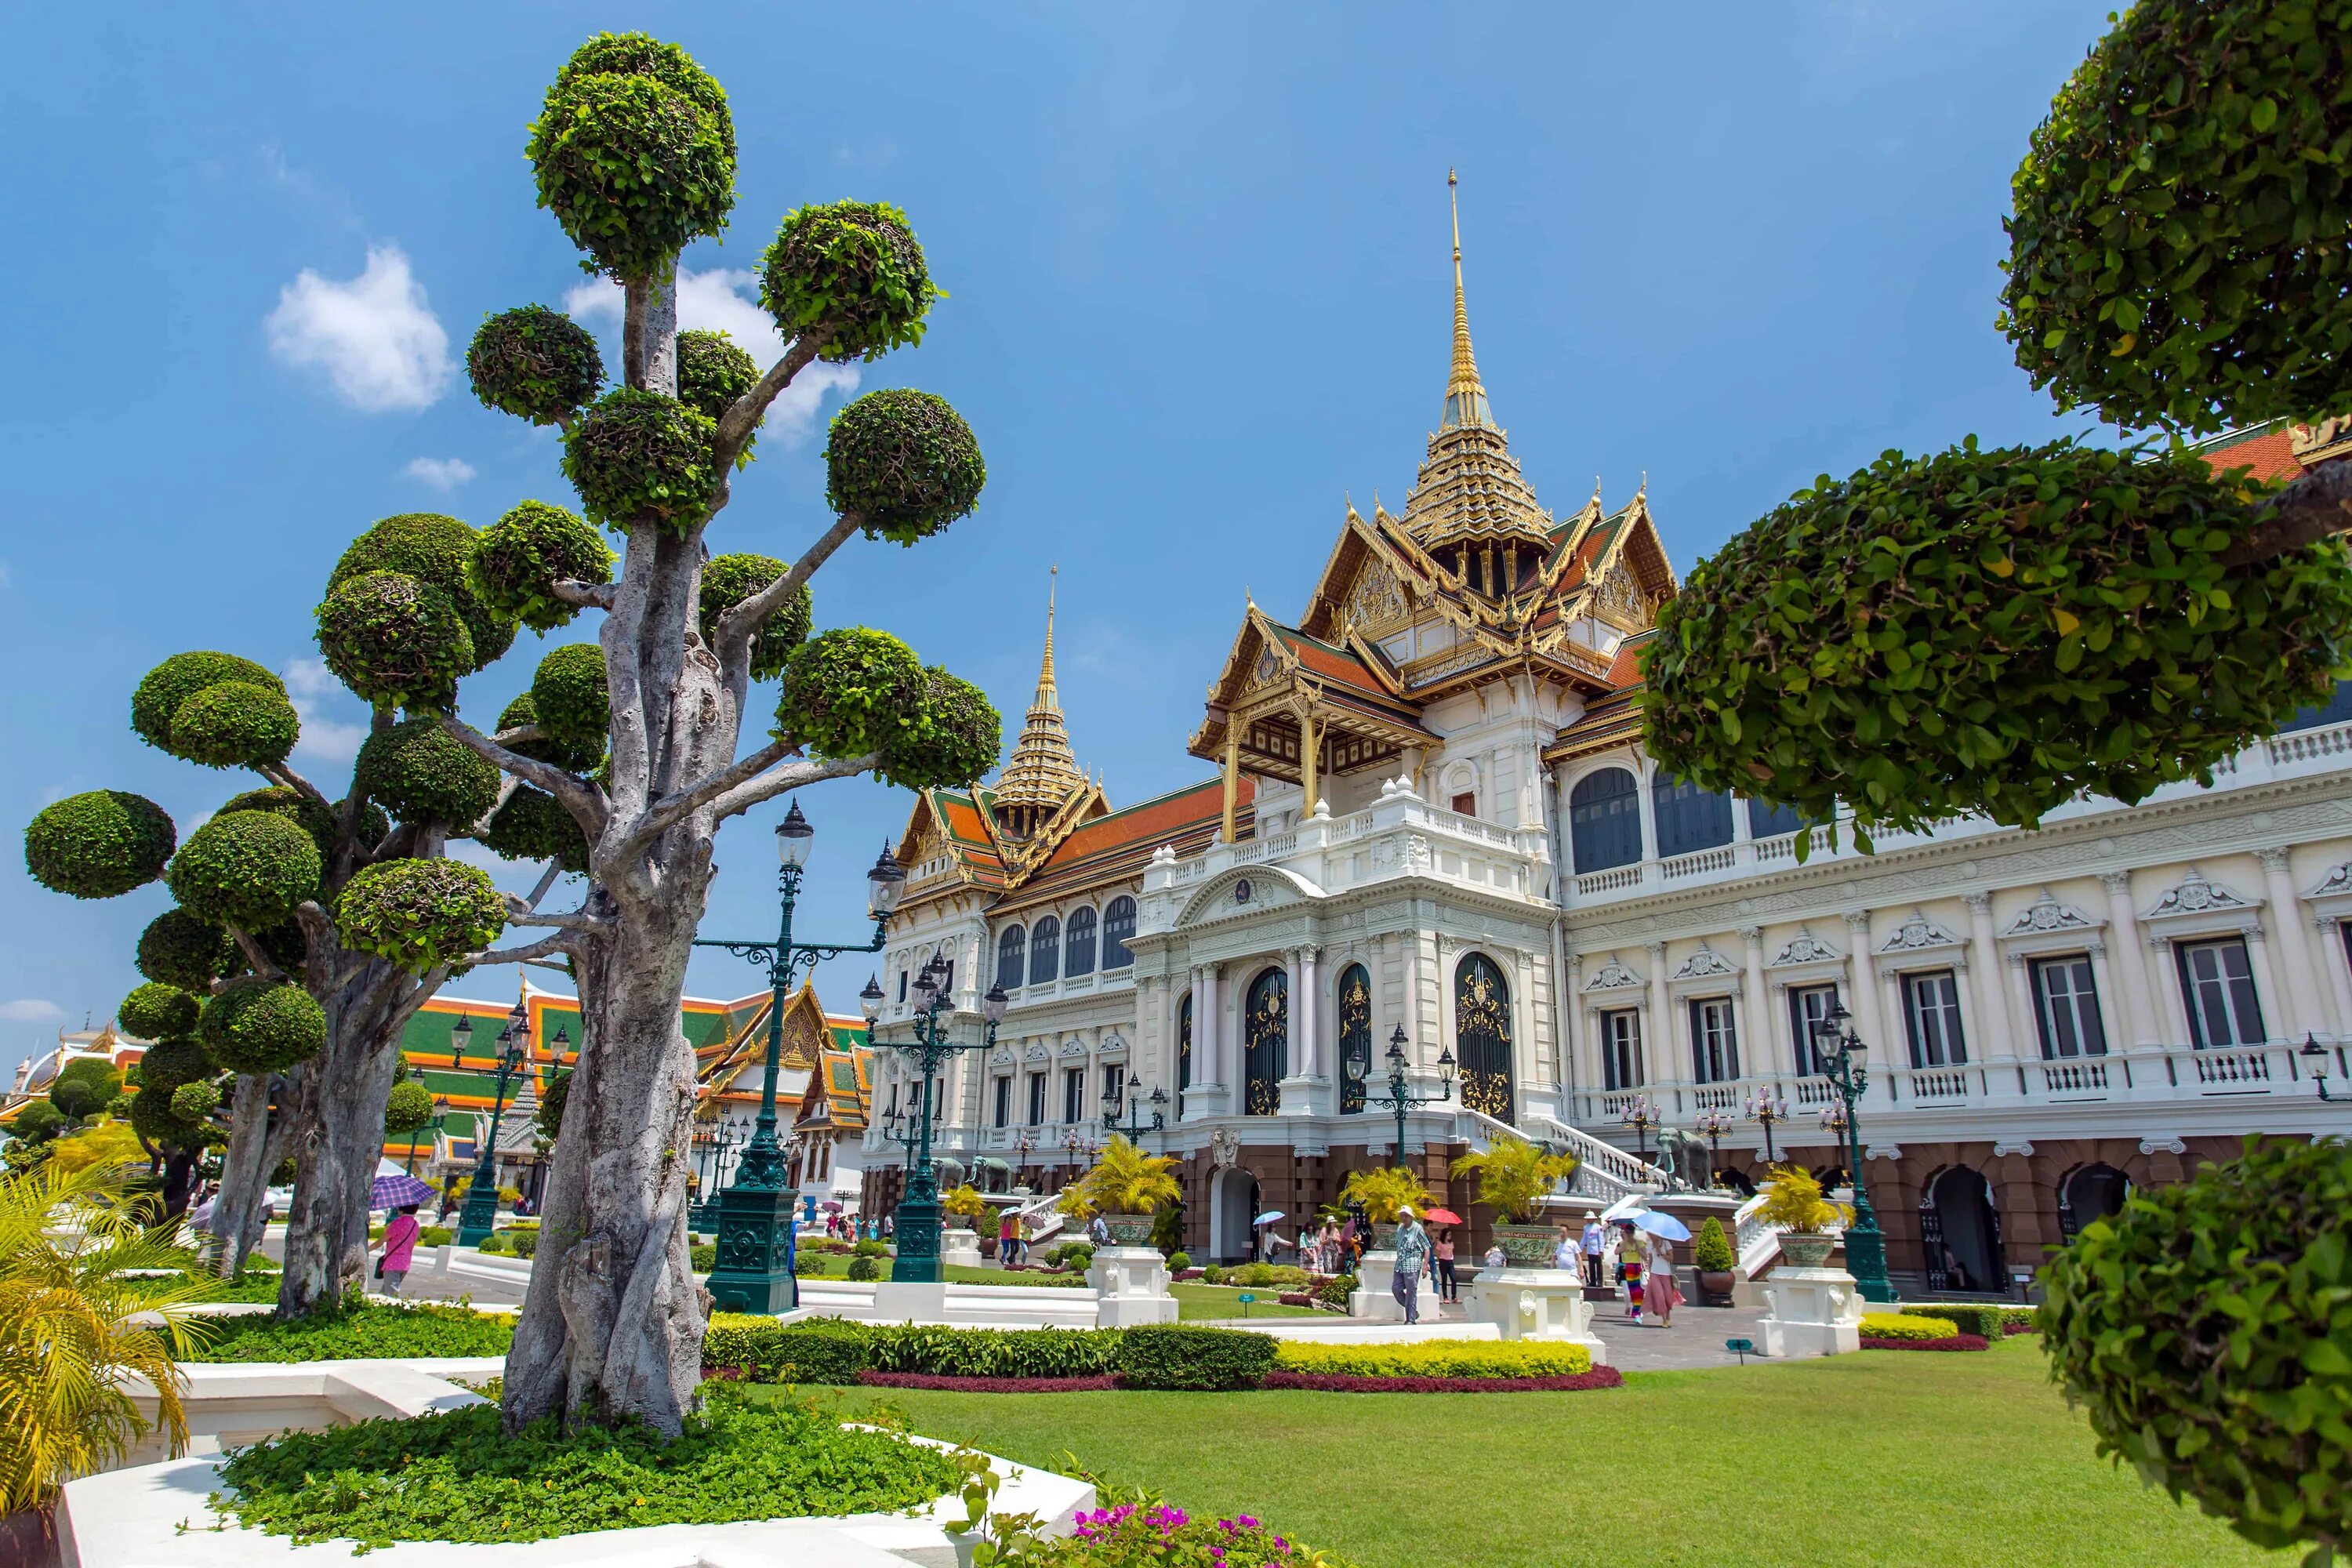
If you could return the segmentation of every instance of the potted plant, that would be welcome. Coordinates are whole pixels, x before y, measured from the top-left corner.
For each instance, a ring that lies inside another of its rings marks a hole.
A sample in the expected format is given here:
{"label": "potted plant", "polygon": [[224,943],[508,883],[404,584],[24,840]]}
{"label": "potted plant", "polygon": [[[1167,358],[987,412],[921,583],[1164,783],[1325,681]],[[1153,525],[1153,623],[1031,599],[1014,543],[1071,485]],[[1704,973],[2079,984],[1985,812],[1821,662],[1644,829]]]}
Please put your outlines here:
{"label": "potted plant", "polygon": [[1407,1169],[1401,1166],[1358,1171],[1349,1176],[1342,1189],[1342,1201],[1359,1206],[1373,1227],[1373,1246],[1376,1250],[1392,1250],[1402,1207],[1412,1206],[1417,1214],[1425,1212],[1434,1202],[1423,1182]]}
{"label": "potted plant", "polygon": [[1836,1238],[1825,1234],[1830,1226],[1845,1225],[1853,1218],[1850,1207],[1825,1200],[1818,1180],[1799,1166],[1772,1166],[1772,1182],[1766,1186],[1757,1217],[1780,1230],[1781,1249],[1790,1265],[1801,1268],[1822,1268],[1836,1245]]}
{"label": "potted plant", "polygon": [[1552,1152],[1514,1136],[1497,1135],[1486,1152],[1465,1154],[1452,1163],[1452,1173],[1456,1178],[1475,1174],[1478,1179],[1478,1200],[1495,1208],[1497,1217],[1492,1234],[1511,1265],[1525,1268],[1554,1267],[1555,1228],[1534,1223],[1538,1201],[1552,1191],[1554,1184],[1573,1174],[1580,1163],[1573,1155]]}
{"label": "potted plant", "polygon": [[1731,1306],[1738,1258],[1718,1217],[1710,1215],[1703,1223],[1693,1242],[1693,1261],[1696,1270],[1702,1304],[1712,1308]]}
{"label": "potted plant", "polygon": [[[1172,1157],[1148,1155],[1122,1135],[1114,1134],[1097,1156],[1096,1163],[1076,1184],[1076,1205],[1102,1216],[1116,1246],[1140,1247],[1150,1243],[1156,1211],[1181,1198],[1181,1184],[1171,1172],[1176,1162]],[[1064,1212],[1076,1212],[1066,1195]]]}
{"label": "potted plant", "polygon": [[941,1199],[942,1209],[949,1220],[949,1228],[969,1231],[975,1229],[974,1221],[986,1211],[987,1205],[976,1189],[967,1183],[951,1189]]}

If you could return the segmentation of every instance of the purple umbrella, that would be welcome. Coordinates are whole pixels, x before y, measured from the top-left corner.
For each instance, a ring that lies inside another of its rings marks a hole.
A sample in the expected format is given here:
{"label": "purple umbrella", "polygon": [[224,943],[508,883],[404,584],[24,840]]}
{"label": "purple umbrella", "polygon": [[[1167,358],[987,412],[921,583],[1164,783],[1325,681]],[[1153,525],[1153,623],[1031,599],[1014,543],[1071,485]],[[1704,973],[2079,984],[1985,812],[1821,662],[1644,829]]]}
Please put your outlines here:
{"label": "purple umbrella", "polygon": [[378,1174],[372,1183],[369,1206],[373,1209],[389,1209],[426,1203],[436,1197],[436,1190],[425,1181],[404,1173]]}

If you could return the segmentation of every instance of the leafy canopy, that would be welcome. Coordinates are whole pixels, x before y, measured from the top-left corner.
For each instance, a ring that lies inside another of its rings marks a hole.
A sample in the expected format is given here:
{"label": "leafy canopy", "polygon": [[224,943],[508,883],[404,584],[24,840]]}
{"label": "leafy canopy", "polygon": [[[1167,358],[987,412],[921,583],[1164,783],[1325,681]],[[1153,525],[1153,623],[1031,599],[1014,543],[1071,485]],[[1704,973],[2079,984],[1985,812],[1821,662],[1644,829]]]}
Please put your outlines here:
{"label": "leafy canopy", "polygon": [[142,795],[103,789],[65,798],[39,811],[25,830],[26,867],[34,879],[51,890],[83,899],[114,898],[163,876],[176,842],[176,828],[163,809]]}
{"label": "leafy canopy", "polygon": [[1497,1134],[1486,1151],[1468,1152],[1454,1160],[1451,1172],[1457,1177],[1476,1175],[1480,1201],[1495,1207],[1499,1216],[1509,1222],[1525,1222],[1535,1215],[1537,1200],[1553,1190],[1555,1184],[1572,1175],[1580,1163],[1574,1155],[1542,1149],[1524,1139]]}
{"label": "leafy canopy", "polygon": [[1342,1200],[1360,1206],[1368,1219],[1376,1223],[1396,1223],[1402,1209],[1409,1205],[1417,1214],[1425,1213],[1434,1201],[1422,1179],[1404,1166],[1370,1168],[1351,1173],[1342,1187]]}
{"label": "leafy canopy", "polygon": [[1173,1157],[1147,1154],[1122,1134],[1114,1133],[1097,1157],[1096,1162],[1077,1184],[1088,1206],[1101,1214],[1135,1215],[1152,1213],[1182,1198],[1179,1178],[1171,1173],[1177,1162]]}

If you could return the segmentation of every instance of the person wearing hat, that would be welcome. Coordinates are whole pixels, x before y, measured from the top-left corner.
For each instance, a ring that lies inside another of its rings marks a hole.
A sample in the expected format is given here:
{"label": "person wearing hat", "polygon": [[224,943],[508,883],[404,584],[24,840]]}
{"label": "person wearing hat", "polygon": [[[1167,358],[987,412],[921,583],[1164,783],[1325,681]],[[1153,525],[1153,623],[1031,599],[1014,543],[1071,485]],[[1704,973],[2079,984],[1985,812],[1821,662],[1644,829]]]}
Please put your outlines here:
{"label": "person wearing hat", "polygon": [[1606,1230],[1595,1214],[1588,1211],[1583,1217],[1581,1241],[1585,1282],[1589,1287],[1599,1288],[1602,1283],[1602,1258],[1608,1239]]}
{"label": "person wearing hat", "polygon": [[1398,1209],[1399,1230],[1395,1238],[1391,1292],[1402,1310],[1407,1324],[1418,1324],[1417,1290],[1420,1278],[1432,1249],[1427,1234],[1415,1218],[1412,1207],[1404,1205]]}

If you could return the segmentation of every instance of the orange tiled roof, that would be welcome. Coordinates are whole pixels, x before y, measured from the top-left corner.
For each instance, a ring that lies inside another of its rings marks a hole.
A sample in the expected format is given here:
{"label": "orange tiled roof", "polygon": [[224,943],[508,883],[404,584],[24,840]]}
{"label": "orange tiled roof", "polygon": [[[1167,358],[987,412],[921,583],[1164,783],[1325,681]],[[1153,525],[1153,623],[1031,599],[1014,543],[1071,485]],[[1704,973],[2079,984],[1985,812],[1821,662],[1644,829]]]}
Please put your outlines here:
{"label": "orange tiled roof", "polygon": [[[1222,780],[1213,780],[1150,799],[1083,825],[1064,840],[1033,879],[996,906],[1003,910],[1052,900],[1075,889],[1137,878],[1160,844],[1170,844],[1180,856],[1197,852],[1213,839],[1222,824]],[[1254,779],[1245,773],[1239,781],[1236,795],[1236,831],[1253,821]]]}
{"label": "orange tiled roof", "polygon": [[2252,468],[2255,479],[2269,481],[2282,481],[2300,477],[2306,469],[2294,455],[2294,437],[2291,426],[2284,423],[2220,438],[2219,443],[2203,447],[2199,453],[2215,471],[2243,467]]}

